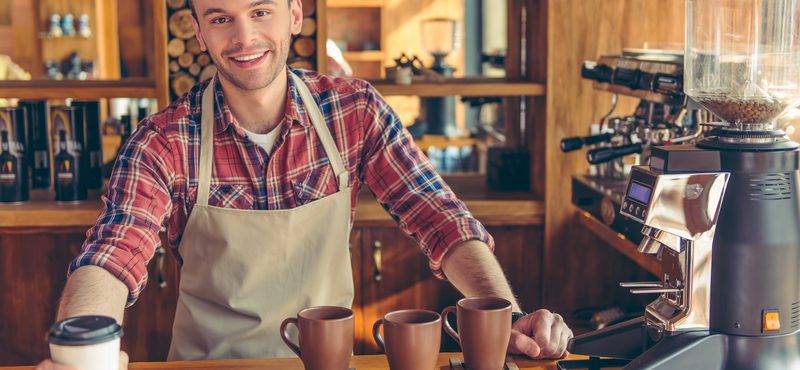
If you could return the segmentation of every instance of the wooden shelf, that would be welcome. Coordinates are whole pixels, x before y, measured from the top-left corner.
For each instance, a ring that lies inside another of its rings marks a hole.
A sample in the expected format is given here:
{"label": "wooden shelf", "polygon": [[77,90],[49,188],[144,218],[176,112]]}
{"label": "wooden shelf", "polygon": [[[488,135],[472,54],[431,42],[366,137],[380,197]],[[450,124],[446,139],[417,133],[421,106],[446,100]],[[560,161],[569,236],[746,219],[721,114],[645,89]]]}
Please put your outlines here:
{"label": "wooden shelf", "polygon": [[364,7],[375,8],[379,8],[384,6],[384,0],[327,0],[327,4],[326,4],[328,8],[355,8]]}
{"label": "wooden shelf", "polygon": [[417,145],[423,152],[427,152],[430,147],[444,148],[450,146],[460,147],[471,146],[475,146],[477,143],[477,139],[467,137],[449,138],[439,135],[426,135],[418,140],[414,140]]}
{"label": "wooden shelf", "polygon": [[633,261],[638,265],[647,271],[657,276],[661,276],[663,273],[662,265],[654,257],[637,252],[637,246],[623,235],[616,232],[595,218],[590,214],[584,211],[580,211],[577,216],[580,225],[621,253]]}
{"label": "wooden shelf", "polygon": [[388,80],[373,80],[369,82],[384,96],[419,96],[423,97],[450,96],[490,97],[495,96],[544,96],[546,92],[545,84],[523,81],[515,81],[503,79],[483,78],[452,78],[440,83],[434,82],[413,83],[409,85],[400,85]]}
{"label": "wooden shelf", "polygon": [[5,98],[36,99],[63,99],[67,98],[82,99],[93,99],[123,97],[150,98],[157,98],[156,84],[153,79],[134,79],[110,80],[62,80],[0,81],[0,97]]}
{"label": "wooden shelf", "polygon": [[[520,226],[543,225],[545,206],[543,202],[534,198],[532,193],[520,192],[493,192],[487,188],[485,177],[476,174],[445,175],[445,180],[459,198],[464,201],[471,213],[486,226]],[[0,233],[11,230],[15,232],[21,229],[63,227],[76,227],[87,228],[94,224],[101,208],[100,191],[90,191],[89,200],[76,204],[61,204],[54,202],[52,193],[44,190],[31,191],[31,201],[21,205],[0,205]],[[359,203],[356,211],[355,226],[395,226],[395,223],[385,210],[377,203],[365,187],[359,195]]]}
{"label": "wooden shelf", "polygon": [[343,52],[343,56],[347,61],[364,62],[383,62],[384,58],[384,53],[380,50],[372,50],[368,51],[349,51]]}

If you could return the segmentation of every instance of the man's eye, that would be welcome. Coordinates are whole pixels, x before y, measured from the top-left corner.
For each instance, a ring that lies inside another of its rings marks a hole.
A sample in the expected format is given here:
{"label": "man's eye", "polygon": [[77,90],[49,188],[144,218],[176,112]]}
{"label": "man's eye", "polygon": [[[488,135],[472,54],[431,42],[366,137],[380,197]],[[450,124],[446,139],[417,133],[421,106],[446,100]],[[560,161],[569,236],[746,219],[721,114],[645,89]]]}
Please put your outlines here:
{"label": "man's eye", "polygon": [[270,14],[268,11],[264,10],[259,10],[254,13],[255,16],[260,17],[266,16]]}
{"label": "man's eye", "polygon": [[230,19],[226,17],[219,17],[214,19],[210,22],[213,24],[222,24],[230,22]]}

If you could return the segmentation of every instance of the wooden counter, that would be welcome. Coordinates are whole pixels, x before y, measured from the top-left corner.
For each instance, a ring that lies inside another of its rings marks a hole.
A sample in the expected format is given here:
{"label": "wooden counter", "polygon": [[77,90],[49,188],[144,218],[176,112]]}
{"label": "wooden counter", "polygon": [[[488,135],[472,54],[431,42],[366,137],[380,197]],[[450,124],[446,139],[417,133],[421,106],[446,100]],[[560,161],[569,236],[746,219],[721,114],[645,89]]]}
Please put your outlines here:
{"label": "wooden counter", "polygon": [[[302,370],[303,366],[300,360],[296,359],[271,359],[237,360],[201,361],[185,362],[159,363],[137,363],[131,364],[130,369],[173,369],[196,370],[228,369],[247,370]],[[351,362],[351,368],[358,370],[389,370],[386,357],[382,355],[373,355],[371,356],[355,356]],[[556,361],[532,360],[520,357],[514,357],[514,361],[520,370],[556,370]],[[445,370],[450,370],[449,361],[451,356],[458,356],[461,360],[461,354],[451,353],[441,353],[436,369]],[[2,367],[0,369],[21,370],[33,370],[33,367]],[[570,355],[568,359],[580,359],[585,357]]]}
{"label": "wooden counter", "polygon": [[[515,192],[501,193],[488,191],[484,177],[473,175],[453,175],[446,178],[447,183],[451,186],[459,198],[465,201],[470,211],[483,223],[488,226],[518,226],[543,224],[544,206],[543,202],[534,199],[530,193]],[[52,195],[45,191],[32,191],[31,201],[22,205],[0,205],[0,228],[10,228],[14,229],[52,227],[80,227],[87,228],[95,223],[101,205],[99,191],[90,192],[90,200],[77,204],[58,204],[52,200]],[[365,189],[361,192],[356,212],[355,226],[373,227],[378,226],[395,226],[394,222],[390,217]]]}

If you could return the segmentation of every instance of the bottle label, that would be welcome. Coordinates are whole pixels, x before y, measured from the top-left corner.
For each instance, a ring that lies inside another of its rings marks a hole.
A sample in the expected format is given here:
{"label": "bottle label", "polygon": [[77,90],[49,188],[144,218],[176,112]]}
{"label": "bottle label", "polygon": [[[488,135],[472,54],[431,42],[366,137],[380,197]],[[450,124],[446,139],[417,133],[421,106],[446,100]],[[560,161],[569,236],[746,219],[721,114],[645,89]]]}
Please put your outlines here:
{"label": "bottle label", "polygon": [[74,174],[70,172],[60,172],[58,173],[57,174],[57,181],[62,184],[68,184],[72,182],[74,178]]}
{"label": "bottle label", "polygon": [[16,173],[14,173],[14,166],[13,162],[9,161],[5,161],[0,169],[0,184],[5,186],[12,185],[16,183],[17,179]]}

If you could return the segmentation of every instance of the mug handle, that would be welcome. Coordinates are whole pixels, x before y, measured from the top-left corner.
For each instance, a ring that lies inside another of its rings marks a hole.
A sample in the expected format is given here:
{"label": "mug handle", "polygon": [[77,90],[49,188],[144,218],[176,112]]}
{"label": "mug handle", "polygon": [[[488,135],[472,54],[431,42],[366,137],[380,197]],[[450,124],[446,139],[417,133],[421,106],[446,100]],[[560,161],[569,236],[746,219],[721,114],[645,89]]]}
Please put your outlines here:
{"label": "mug handle", "polygon": [[384,319],[382,318],[378,320],[377,320],[373,326],[373,336],[376,342],[379,346],[381,350],[385,352],[385,343],[380,333],[380,328],[384,323]]}
{"label": "mug handle", "polygon": [[457,311],[455,306],[449,306],[444,309],[441,314],[442,320],[442,325],[445,332],[449,335],[461,346],[460,335],[453,329],[449,323],[448,318],[449,313],[455,313],[457,316]]}
{"label": "mug handle", "polygon": [[298,327],[298,318],[291,317],[284,320],[280,326],[280,330],[281,336],[286,345],[299,357],[301,356],[300,349],[297,345],[292,342],[287,333],[286,330],[289,324],[293,324]]}

